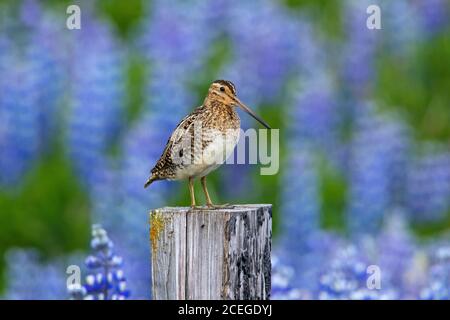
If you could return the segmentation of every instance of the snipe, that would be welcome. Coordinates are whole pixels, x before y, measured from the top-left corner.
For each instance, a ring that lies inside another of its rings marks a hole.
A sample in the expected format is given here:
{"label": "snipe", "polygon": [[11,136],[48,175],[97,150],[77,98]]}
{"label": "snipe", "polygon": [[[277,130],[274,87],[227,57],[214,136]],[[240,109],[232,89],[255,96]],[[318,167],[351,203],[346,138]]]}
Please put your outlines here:
{"label": "snipe", "polygon": [[222,164],[233,151],[239,139],[240,125],[240,119],[235,108],[240,107],[267,128],[271,128],[249,108],[237,98],[234,84],[229,81],[217,80],[212,83],[203,104],[182,120],[171,135],[161,156],[152,170],[151,174],[144,187],[148,186],[153,182],[159,180],[173,180],[188,179],[191,202],[191,207],[196,208],[193,182],[195,178],[200,178],[208,207],[221,207],[213,205],[206,186],[206,176]]}

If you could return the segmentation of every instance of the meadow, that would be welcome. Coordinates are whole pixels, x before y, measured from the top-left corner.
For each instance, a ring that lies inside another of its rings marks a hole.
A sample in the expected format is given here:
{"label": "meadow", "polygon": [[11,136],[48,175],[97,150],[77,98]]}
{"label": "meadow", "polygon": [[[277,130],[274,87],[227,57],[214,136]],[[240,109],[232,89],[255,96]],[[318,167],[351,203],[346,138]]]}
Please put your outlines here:
{"label": "meadow", "polygon": [[[177,122],[202,102],[211,81],[225,78],[235,83],[240,99],[257,111],[272,127],[280,129],[280,171],[274,175],[260,175],[260,165],[226,164],[211,174],[209,185],[211,196],[219,203],[272,203],[274,223],[272,299],[450,299],[450,2],[443,0],[352,1],[272,0],[247,1],[227,0],[108,0],[98,1],[6,0],[0,2],[0,298],[8,299],[124,298],[151,299],[148,213],[151,208],[189,204],[186,182],[159,182],[144,190],[143,185]],[[79,264],[87,278],[83,291],[67,292],[67,266]],[[73,3],[81,8],[81,29],[68,29],[66,8]],[[381,29],[368,29],[366,7],[374,4],[380,6]],[[115,250],[107,260],[115,267],[113,278],[107,277],[96,258],[106,248]],[[374,290],[366,285],[372,269],[381,273],[381,287]],[[243,129],[259,125],[241,112]],[[105,287],[118,293],[98,296]]]}

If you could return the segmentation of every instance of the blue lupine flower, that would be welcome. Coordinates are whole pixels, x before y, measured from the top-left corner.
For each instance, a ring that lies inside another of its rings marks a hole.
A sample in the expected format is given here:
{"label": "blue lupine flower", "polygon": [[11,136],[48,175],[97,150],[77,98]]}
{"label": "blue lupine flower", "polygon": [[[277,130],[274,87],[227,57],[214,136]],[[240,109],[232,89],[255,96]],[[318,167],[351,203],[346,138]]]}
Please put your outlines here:
{"label": "blue lupine flower", "polygon": [[447,1],[443,0],[421,0],[415,2],[417,14],[419,17],[419,22],[425,35],[435,35],[445,30],[449,27],[450,8]]}
{"label": "blue lupine flower", "polygon": [[85,281],[83,285],[77,284],[71,285],[67,288],[73,299],[118,300],[128,299],[130,292],[127,287],[127,280],[122,269],[122,258],[114,253],[114,246],[112,242],[109,238],[106,231],[99,225],[93,225],[92,232],[91,248],[93,253],[86,258],[85,264],[90,273],[85,277]]}
{"label": "blue lupine flower", "polygon": [[[211,1],[209,5],[219,9],[214,11],[206,10],[202,13],[203,17],[197,19],[195,24],[200,26],[202,33],[190,41],[194,43],[214,40],[223,33],[229,37],[233,57],[230,62],[223,65],[218,77],[233,80],[239,88],[239,95],[249,104],[254,106],[267,97],[273,98],[280,95],[282,87],[286,81],[289,71],[295,70],[294,62],[299,61],[294,49],[298,46],[297,37],[298,33],[296,20],[288,15],[278,3],[266,2],[262,5],[252,2],[240,2],[238,6],[231,3]],[[253,188],[249,174],[250,168],[246,165],[227,166],[221,171],[224,185],[233,187],[224,189],[225,197],[235,197],[244,191]],[[202,59],[209,52],[203,47],[199,47],[204,50],[197,50],[195,59]],[[243,116],[242,121],[244,129],[249,127],[250,118]],[[197,16],[198,8],[195,6],[189,10],[190,15]],[[263,21],[270,18],[272,22],[270,29]],[[189,51],[182,60],[190,60],[192,56]],[[197,60],[184,65],[198,65]],[[167,68],[174,68],[171,66],[163,66]],[[193,27],[188,27],[188,32]],[[242,72],[245,66],[246,72]],[[185,71],[184,74],[192,74]]]}
{"label": "blue lupine flower", "polygon": [[[148,112],[125,136],[123,145],[125,157],[120,168],[120,179],[118,183],[121,187],[118,193],[120,201],[116,208],[111,208],[105,212],[105,216],[112,213],[116,218],[111,230],[119,239],[118,246],[124,254],[124,258],[127,262],[126,271],[129,276],[129,284],[135,298],[143,298],[147,299],[151,296],[150,279],[151,270],[150,265],[150,250],[141,244],[148,242],[148,226],[141,221],[150,208],[155,208],[164,204],[164,199],[170,196],[169,185],[163,181],[153,184],[150,189],[143,189],[144,177],[148,176],[151,165],[157,161],[163,146],[159,144],[166,142],[167,136],[162,137],[166,127]],[[134,230],[131,234],[128,230]]]}
{"label": "blue lupine flower", "polygon": [[14,185],[18,183],[37,158],[39,154],[39,147],[40,143],[39,134],[39,111],[36,104],[37,89],[34,85],[34,76],[27,65],[19,62],[17,57],[14,57],[7,62],[11,65],[2,75],[4,76],[0,84],[2,94],[0,98],[0,119],[2,125],[0,131],[0,185]]}
{"label": "blue lupine flower", "polygon": [[432,258],[432,264],[429,270],[429,275],[428,286],[421,293],[421,298],[431,300],[450,300],[450,246],[444,245],[437,248]]}
{"label": "blue lupine flower", "polygon": [[0,26],[1,26],[0,33],[0,69],[1,73],[0,76],[0,80],[4,81],[5,79],[3,75],[5,70],[9,66],[8,61],[11,57],[12,49],[12,45],[10,37],[9,37],[5,31],[6,27],[4,25],[5,23],[0,19],[3,23]]}
{"label": "blue lupine flower", "polygon": [[439,147],[435,148],[429,146],[424,155],[420,155],[413,160],[408,170],[407,189],[407,206],[411,212],[412,218],[416,221],[437,221],[443,218],[450,208],[450,153],[444,148],[439,149]]}
{"label": "blue lupine flower", "polygon": [[378,44],[377,34],[377,30],[371,30],[367,28],[366,21],[367,17],[366,10],[368,6],[372,4],[369,0],[361,1],[349,0],[344,3],[344,12],[345,30],[348,37],[344,45],[342,52],[342,69],[341,73],[346,83],[353,93],[360,95],[364,95],[370,87],[371,80],[374,79],[375,73],[374,59]]}
{"label": "blue lupine flower", "polygon": [[[299,92],[296,98],[294,108],[290,116],[293,121],[294,125],[289,128],[290,132],[288,143],[290,153],[285,169],[288,174],[283,175],[281,209],[283,215],[282,226],[283,232],[279,244],[287,262],[293,266],[297,272],[293,282],[298,287],[315,292],[317,285],[317,277],[318,269],[314,267],[321,264],[327,254],[327,250],[333,247],[332,243],[325,240],[329,237],[320,231],[320,224],[321,206],[319,189],[320,185],[318,167],[315,163],[319,156],[316,145],[322,144],[324,150],[328,135],[327,130],[332,131],[335,127],[335,111],[329,97],[331,91],[324,90],[323,94],[315,91],[312,85]],[[330,244],[329,248],[321,247],[324,243]],[[318,125],[310,124],[314,120]]]}
{"label": "blue lupine flower", "polygon": [[360,285],[366,280],[366,273],[367,263],[361,258],[355,246],[350,246],[339,249],[329,263],[326,271],[320,276],[320,288],[319,299],[347,299],[351,293],[361,288],[364,285]]}
{"label": "blue lupine flower", "polygon": [[414,256],[417,249],[411,234],[407,228],[405,217],[404,213],[396,212],[391,212],[388,221],[385,222],[385,228],[377,237],[377,259],[382,275],[382,286],[393,286],[401,290],[403,296],[417,289],[417,284],[410,280],[415,280],[409,278],[413,264]]}
{"label": "blue lupine flower", "polygon": [[232,59],[230,64],[225,65],[223,72],[224,76],[234,82],[240,90],[240,97],[250,105],[257,105],[264,101],[266,103],[273,102],[280,97],[284,85],[290,72],[297,69],[300,35],[297,20],[279,3],[271,1],[249,1],[243,2],[239,1],[239,5],[231,5],[228,12],[226,12],[228,24],[226,32],[229,36],[233,51]]}
{"label": "blue lupine flower", "polygon": [[339,135],[338,136],[339,113],[337,99],[331,80],[326,74],[321,77],[318,76],[309,78],[305,84],[298,91],[295,97],[295,101],[291,113],[291,118],[293,123],[290,127],[290,135],[295,135],[296,141],[305,140],[309,142],[322,151],[328,151],[336,146]]}
{"label": "blue lupine flower", "polygon": [[320,286],[320,290],[318,294],[318,299],[326,300],[345,299],[366,299],[370,300],[389,299],[396,299],[396,292],[388,288],[386,290],[382,285],[381,289],[369,289],[367,286],[367,278],[368,280],[367,268],[371,263],[368,262],[368,258],[364,256],[356,246],[352,245],[346,245],[336,250],[332,258],[325,265],[325,269],[319,279]]}
{"label": "blue lupine flower", "polygon": [[88,186],[94,184],[99,172],[109,166],[107,152],[114,142],[119,132],[122,121],[125,83],[124,66],[124,57],[120,46],[117,42],[108,26],[92,19],[85,13],[83,27],[74,40],[73,61],[74,65],[72,81],[73,89],[70,114],[68,120],[67,142],[69,147],[69,153],[82,182]]}
{"label": "blue lupine flower", "polygon": [[[0,38],[0,85],[5,93],[0,99],[1,127],[0,138],[1,166],[0,183],[9,185],[18,183],[40,153],[48,148],[53,135],[57,118],[57,106],[61,101],[63,90],[63,65],[54,41],[58,39],[58,30],[55,26],[55,17],[49,14],[44,15],[40,7],[36,1],[26,1],[20,8],[29,15],[22,15],[21,19],[13,20],[6,19]],[[10,37],[13,32],[21,37]]]}
{"label": "blue lupine flower", "polygon": [[61,114],[59,108],[62,102],[63,93],[66,88],[67,72],[66,66],[63,65],[65,61],[60,49],[61,35],[56,22],[63,23],[64,22],[52,15],[44,15],[40,20],[33,22],[38,24],[33,27],[28,44],[25,57],[30,67],[30,72],[35,75],[34,80],[37,93],[36,101],[36,105],[39,110],[39,116],[38,120],[40,127],[39,138],[40,136],[40,148],[44,151],[48,148],[52,137],[54,137],[57,129],[62,129],[57,126],[57,123]]}
{"label": "blue lupine flower", "polygon": [[325,79],[329,74],[329,62],[333,60],[330,56],[334,54],[331,46],[326,44],[326,43],[322,36],[318,33],[312,21],[313,18],[302,16],[297,25],[298,43],[299,47],[293,52],[297,55],[297,60],[292,67],[299,67],[298,72],[301,80],[302,80],[306,83],[310,79],[314,79],[317,77]]}
{"label": "blue lupine flower", "polygon": [[22,300],[41,300],[64,299],[66,290],[65,286],[66,280],[66,264],[61,259],[57,259],[47,262],[43,261],[38,252],[30,249],[11,249],[5,256],[7,267],[6,280],[8,278],[6,294],[3,298],[7,299]]}
{"label": "blue lupine flower", "polygon": [[[176,0],[172,0],[166,1],[158,0],[151,2],[150,15],[146,17],[145,21],[141,28],[142,35],[139,41],[143,51],[144,55],[150,63],[152,68],[151,72],[156,74],[152,75],[153,80],[161,76],[175,79],[171,83],[180,83],[184,85],[188,82],[194,81],[191,75],[201,71],[207,59],[211,42],[213,38],[212,28],[209,27],[207,6],[210,1],[192,1],[188,3],[184,1]],[[164,104],[168,102],[163,95],[162,100],[163,105],[159,108],[165,108]],[[172,91],[170,97],[177,94],[177,91]],[[159,84],[165,84],[162,80]]]}
{"label": "blue lupine flower", "polygon": [[351,231],[358,233],[368,232],[373,233],[378,230],[381,225],[383,217],[392,204],[397,202],[395,189],[399,188],[398,181],[404,181],[405,177],[405,155],[408,150],[408,140],[404,138],[405,131],[401,123],[387,115],[377,115],[374,106],[369,105],[358,105],[356,110],[354,135],[350,150],[351,161],[349,166],[350,184],[348,222]]}
{"label": "blue lupine flower", "polygon": [[308,233],[305,238],[299,235],[291,235],[291,245],[284,245],[289,240],[286,238],[282,248],[279,249],[280,255],[285,261],[294,267],[295,271],[295,277],[292,282],[292,285],[307,291],[316,296],[319,289],[319,277],[322,270],[319,266],[327,265],[330,255],[342,245],[342,239],[332,232],[318,231]]}
{"label": "blue lupine flower", "polygon": [[142,120],[137,126],[141,136],[145,129],[151,139],[148,143],[148,150],[144,153],[151,153],[151,157],[146,164],[155,163],[164,147],[168,137],[178,123],[195,105],[196,97],[188,87],[191,80],[190,75],[204,63],[207,54],[211,39],[202,14],[204,8],[201,1],[190,2],[189,14],[186,8],[187,4],[183,1],[175,0],[171,1],[152,1],[151,15],[146,19],[147,23],[142,26],[140,42],[144,57],[150,63],[151,71],[149,77],[145,104],[147,108],[142,116]]}
{"label": "blue lupine flower", "polygon": [[285,170],[290,173],[284,176],[282,185],[286,187],[283,190],[282,210],[283,214],[282,226],[283,230],[282,240],[285,246],[293,246],[296,248],[302,248],[305,244],[307,237],[319,229],[320,223],[320,208],[318,184],[317,169],[314,165],[314,156],[312,150],[306,146],[301,149],[293,150]]}
{"label": "blue lupine flower", "polygon": [[381,2],[382,18],[382,29],[387,30],[396,30],[393,32],[383,32],[383,37],[380,39],[384,44],[383,50],[386,50],[401,57],[407,57],[408,54],[411,54],[416,47],[420,42],[421,33],[420,32],[420,27],[418,23],[418,16],[412,2],[407,0],[391,1],[385,0]]}
{"label": "blue lupine flower", "polygon": [[293,286],[293,279],[295,276],[295,270],[293,267],[286,264],[275,254],[273,252],[272,257],[272,266],[271,289],[271,300],[301,300],[312,299],[312,293],[308,291],[297,288]]}

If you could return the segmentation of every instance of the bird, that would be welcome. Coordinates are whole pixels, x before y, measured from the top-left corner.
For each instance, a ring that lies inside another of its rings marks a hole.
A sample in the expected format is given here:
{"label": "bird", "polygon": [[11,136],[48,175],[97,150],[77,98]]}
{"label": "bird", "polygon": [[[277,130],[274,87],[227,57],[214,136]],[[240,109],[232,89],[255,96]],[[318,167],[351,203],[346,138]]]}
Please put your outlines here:
{"label": "bird", "polygon": [[146,188],[155,181],[162,180],[188,180],[188,184],[192,208],[197,209],[194,191],[194,179],[199,178],[206,198],[206,207],[211,208],[220,208],[227,205],[214,205],[210,197],[206,183],[206,176],[225,162],[232,153],[239,140],[240,126],[240,119],[236,110],[238,106],[269,130],[270,126],[247,106],[238,99],[235,85],[231,81],[223,80],[215,80],[210,86],[202,105],[181,120],[169,138],[162,154],[151,171],[150,176],[143,186]]}

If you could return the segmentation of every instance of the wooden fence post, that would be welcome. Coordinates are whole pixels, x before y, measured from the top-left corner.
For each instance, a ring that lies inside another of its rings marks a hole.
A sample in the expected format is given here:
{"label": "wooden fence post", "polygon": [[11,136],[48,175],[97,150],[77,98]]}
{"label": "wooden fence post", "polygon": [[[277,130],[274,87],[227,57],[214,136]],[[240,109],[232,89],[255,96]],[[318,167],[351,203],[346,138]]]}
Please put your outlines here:
{"label": "wooden fence post", "polygon": [[228,299],[236,300],[241,299],[269,299],[271,287],[271,247],[272,225],[272,206],[267,204],[253,205],[236,205],[231,208],[211,210],[211,209],[194,210],[184,207],[167,207],[150,211],[150,233],[152,256],[152,293],[153,299]]}

